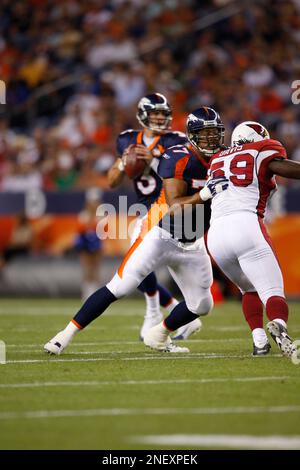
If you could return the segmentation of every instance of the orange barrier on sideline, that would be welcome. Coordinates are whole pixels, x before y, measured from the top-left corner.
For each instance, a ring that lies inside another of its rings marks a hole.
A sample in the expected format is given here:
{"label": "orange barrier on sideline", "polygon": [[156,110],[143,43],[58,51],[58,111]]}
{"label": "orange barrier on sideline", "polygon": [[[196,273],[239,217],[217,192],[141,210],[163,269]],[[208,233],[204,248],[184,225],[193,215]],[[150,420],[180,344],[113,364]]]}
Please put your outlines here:
{"label": "orange barrier on sideline", "polygon": [[[300,215],[296,214],[291,214],[276,219],[272,223],[267,226],[282,269],[285,285],[285,291],[288,296],[300,296],[300,251],[299,247],[300,233]],[[44,252],[58,256],[62,255],[64,251],[71,248],[74,244],[74,238],[79,228],[78,215],[46,215],[38,219],[31,221],[33,228],[33,234],[32,247],[35,252]],[[103,241],[103,249],[104,255],[111,256],[124,256],[130,247],[130,239],[117,239],[108,239]],[[15,217],[11,216],[4,216],[0,218],[0,251],[7,248],[15,226]],[[124,214],[120,214],[115,221],[116,231],[117,235],[119,232],[119,228],[133,222],[134,217],[128,217]],[[214,285],[214,296],[221,302],[218,293]]]}
{"label": "orange barrier on sideline", "polygon": [[[45,216],[29,221],[33,228],[32,248],[34,252],[40,252],[58,256],[62,255],[66,250],[71,249],[74,245],[74,240],[76,235],[80,229],[80,222],[77,215],[45,215]],[[111,222],[115,224],[117,234],[116,239],[107,239],[103,241],[103,254],[109,256],[123,256],[128,250],[130,243],[129,238],[118,239],[119,227],[125,227],[125,224],[130,224],[134,219],[134,217],[128,217],[122,214],[115,219],[112,217]],[[8,247],[14,229],[16,225],[16,217],[12,216],[4,216],[0,218],[0,252]],[[119,231],[123,233],[124,229]]]}
{"label": "orange barrier on sideline", "polygon": [[268,225],[268,229],[279,260],[283,275],[286,295],[290,296],[300,296],[300,249],[299,245],[300,235],[300,215],[296,214],[290,214],[278,218]]}

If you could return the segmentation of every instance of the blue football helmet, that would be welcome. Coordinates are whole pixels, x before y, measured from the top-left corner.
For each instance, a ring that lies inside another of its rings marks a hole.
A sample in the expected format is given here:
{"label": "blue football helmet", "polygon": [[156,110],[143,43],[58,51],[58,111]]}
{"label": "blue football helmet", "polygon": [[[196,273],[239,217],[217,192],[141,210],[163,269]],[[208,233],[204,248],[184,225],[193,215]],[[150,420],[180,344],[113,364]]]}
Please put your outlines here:
{"label": "blue football helmet", "polygon": [[[157,93],[153,93],[145,96],[140,100],[138,104],[138,108],[136,116],[139,122],[142,126],[147,128],[153,131],[158,132],[164,131],[170,128],[170,124],[172,120],[172,112],[169,104],[165,96],[161,94]],[[165,120],[160,123],[156,122],[151,122],[150,117],[150,113],[154,111],[161,111],[165,116]]]}
{"label": "blue football helmet", "polygon": [[[203,153],[205,157],[210,157],[221,149],[224,143],[225,128],[218,113],[212,108],[203,106],[197,109],[188,115],[186,126],[188,139],[195,149]],[[216,132],[204,133],[198,132],[204,129],[216,129]]]}

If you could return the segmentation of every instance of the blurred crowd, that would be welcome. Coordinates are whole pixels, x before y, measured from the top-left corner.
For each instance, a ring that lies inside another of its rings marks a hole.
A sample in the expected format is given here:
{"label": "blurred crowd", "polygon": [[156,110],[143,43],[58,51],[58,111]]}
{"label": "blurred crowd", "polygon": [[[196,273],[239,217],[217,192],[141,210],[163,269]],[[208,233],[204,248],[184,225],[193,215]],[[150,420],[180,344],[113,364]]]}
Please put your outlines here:
{"label": "blurred crowd", "polygon": [[167,96],[173,108],[173,130],[184,130],[187,113],[199,105],[213,106],[219,111],[227,129],[227,144],[232,128],[243,120],[259,120],[271,130],[272,137],[281,140],[287,149],[289,158],[300,161],[300,106],[292,103],[292,82],[300,77],[300,0],[261,0],[250,2],[237,2],[238,12],[203,29],[202,22],[206,17],[234,3],[229,0],[104,0],[2,0],[0,4],[0,77],[7,84],[7,103],[0,118],[0,191],[24,191],[30,188],[57,190],[85,189],[91,186],[107,188],[106,173],[116,157],[115,143],[118,133],[127,128],[138,128],[135,117],[137,101],[146,93],[161,92]]}

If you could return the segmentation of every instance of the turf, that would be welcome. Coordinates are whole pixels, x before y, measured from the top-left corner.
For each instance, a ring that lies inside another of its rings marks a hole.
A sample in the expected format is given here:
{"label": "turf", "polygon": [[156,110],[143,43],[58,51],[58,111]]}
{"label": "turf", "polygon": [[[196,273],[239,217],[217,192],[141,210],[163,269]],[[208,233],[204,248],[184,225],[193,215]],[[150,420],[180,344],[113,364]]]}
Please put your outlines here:
{"label": "turf", "polygon": [[[7,364],[0,366],[0,449],[149,449],[178,448],[174,445],[146,444],[140,440],[150,435],[199,434],[214,434],[264,436],[287,436],[300,435],[300,368],[287,359],[279,356],[279,351],[273,343],[270,356],[253,359],[251,337],[241,313],[239,303],[229,302],[215,308],[212,314],[203,320],[203,330],[189,341],[182,343],[190,348],[190,355],[166,354],[149,350],[137,339],[144,309],[143,300],[123,300],[111,306],[105,314],[77,336],[63,356],[50,358],[42,352],[42,345],[64,326],[80,305],[79,300],[32,300],[8,299],[0,301],[0,337],[7,345]],[[300,336],[300,303],[290,303],[290,333],[296,338]],[[197,448],[186,444],[179,448]]]}

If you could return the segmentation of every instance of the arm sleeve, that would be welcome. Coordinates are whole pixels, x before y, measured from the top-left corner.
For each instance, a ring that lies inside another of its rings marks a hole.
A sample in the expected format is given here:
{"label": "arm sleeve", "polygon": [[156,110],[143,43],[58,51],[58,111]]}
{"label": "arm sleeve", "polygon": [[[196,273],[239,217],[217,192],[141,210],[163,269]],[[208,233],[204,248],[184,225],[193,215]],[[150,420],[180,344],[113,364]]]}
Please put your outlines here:
{"label": "arm sleeve", "polygon": [[285,149],[282,144],[278,141],[269,139],[266,143],[262,145],[259,151],[258,157],[260,161],[266,160],[270,161],[275,159],[276,158],[286,159],[287,158],[287,154]]}
{"label": "arm sleeve", "polygon": [[273,173],[268,170],[268,166],[270,162],[276,159],[287,159],[286,151],[282,144],[278,141],[271,139],[262,144],[262,145],[257,156],[257,164],[259,179],[265,179],[271,176]]}
{"label": "arm sleeve", "polygon": [[161,178],[174,178],[175,170],[175,164],[176,162],[174,156],[173,156],[171,151],[163,154],[159,160],[158,173]]}
{"label": "arm sleeve", "polygon": [[116,145],[117,155],[121,157],[126,147],[124,144],[124,140],[125,140],[123,136],[121,135],[119,135],[117,139]]}
{"label": "arm sleeve", "polygon": [[160,160],[158,171],[159,175],[163,178],[167,178],[184,179],[184,171],[186,167],[189,160],[189,156],[185,153],[178,153],[174,154],[171,149],[164,154]]}

